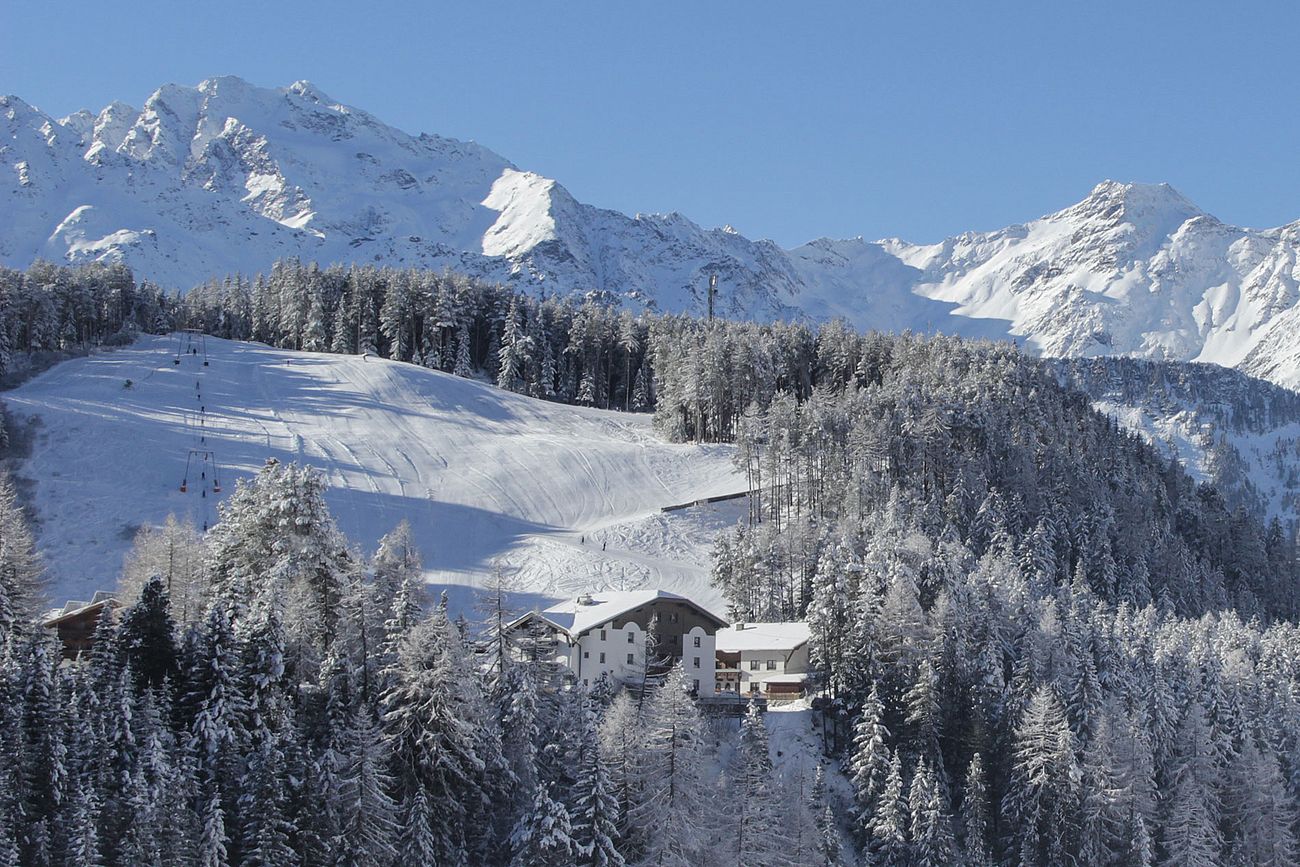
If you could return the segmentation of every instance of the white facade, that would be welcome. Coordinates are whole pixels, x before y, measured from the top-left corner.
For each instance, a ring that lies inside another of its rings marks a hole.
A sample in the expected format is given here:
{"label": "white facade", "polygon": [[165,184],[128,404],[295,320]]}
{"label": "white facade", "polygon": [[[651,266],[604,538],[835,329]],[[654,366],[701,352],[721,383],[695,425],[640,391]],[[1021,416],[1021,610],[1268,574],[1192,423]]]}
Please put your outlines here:
{"label": "white facade", "polygon": [[564,666],[575,682],[591,687],[603,674],[624,684],[639,684],[643,677],[646,655],[646,632],[638,619],[647,620],[647,612],[660,612],[660,641],[673,641],[674,647],[660,646],[659,653],[679,658],[688,683],[692,684],[699,698],[715,695],[716,646],[715,631],[725,622],[684,597],[661,591],[647,592],[613,592],[584,596],[520,618],[511,626],[518,627],[531,620],[541,624],[552,634],[556,642],[554,660]]}
{"label": "white facade", "polygon": [[719,655],[718,684],[738,685],[739,695],[746,696],[755,693],[766,696],[775,683],[787,692],[796,688],[801,692],[809,670],[809,629],[804,622],[758,623],[737,624],[718,631],[716,638],[716,650]]}
{"label": "white facade", "polygon": [[[641,678],[645,661],[645,632],[634,622],[623,624],[617,629],[612,621],[593,628],[578,636],[572,645],[561,645],[557,653],[578,682],[588,687],[604,674],[622,683],[636,682]],[[682,637],[680,655],[685,676],[693,683],[700,698],[714,695],[714,673],[716,664],[715,637],[697,625]]]}

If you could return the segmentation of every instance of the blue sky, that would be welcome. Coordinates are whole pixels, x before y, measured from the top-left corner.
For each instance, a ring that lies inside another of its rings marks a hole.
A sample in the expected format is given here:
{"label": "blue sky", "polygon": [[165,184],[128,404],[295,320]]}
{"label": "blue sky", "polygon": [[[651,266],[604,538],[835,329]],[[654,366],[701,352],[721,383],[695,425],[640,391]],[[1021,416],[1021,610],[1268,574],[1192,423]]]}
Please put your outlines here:
{"label": "blue sky", "polygon": [[1238,225],[1269,226],[1300,219],[1300,112],[1296,112],[1300,3],[1107,2],[683,3],[567,2],[433,4],[420,2],[213,3],[0,0],[0,28],[10,33],[0,54],[0,88],[59,115],[119,98],[138,106],[157,85],[231,73],[268,86],[308,78],[336,99],[365,108],[395,126],[479,141],[521,166],[558,179],[583,201],[629,212],[679,210],[707,227],[730,223],[745,234],[793,245],[818,236],[898,236],[924,243],[967,229],[991,229],[1047,213],[1081,198],[1100,179],[1168,181],[1207,210]]}

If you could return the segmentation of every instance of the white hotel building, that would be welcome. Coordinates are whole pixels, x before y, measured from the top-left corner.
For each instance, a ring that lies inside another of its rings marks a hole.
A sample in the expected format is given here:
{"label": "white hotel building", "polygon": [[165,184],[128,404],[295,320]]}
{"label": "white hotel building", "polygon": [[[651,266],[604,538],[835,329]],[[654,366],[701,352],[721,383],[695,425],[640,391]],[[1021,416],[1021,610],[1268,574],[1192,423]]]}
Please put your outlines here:
{"label": "white hotel building", "polygon": [[608,591],[582,595],[546,609],[524,615],[511,623],[511,630],[538,626],[554,640],[555,654],[552,661],[565,666],[576,682],[589,686],[605,673],[618,682],[633,683],[641,678],[646,660],[646,629],[657,614],[658,655],[681,663],[699,698],[715,695],[716,634],[727,622],[686,597],[666,591]]}

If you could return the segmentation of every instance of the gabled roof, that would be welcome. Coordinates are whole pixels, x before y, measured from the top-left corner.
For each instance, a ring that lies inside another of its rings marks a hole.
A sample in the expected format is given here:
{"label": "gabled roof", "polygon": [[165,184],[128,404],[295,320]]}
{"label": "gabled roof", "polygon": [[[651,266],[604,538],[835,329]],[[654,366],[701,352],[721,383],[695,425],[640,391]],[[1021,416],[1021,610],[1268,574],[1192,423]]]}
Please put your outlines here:
{"label": "gabled roof", "polygon": [[718,627],[726,627],[726,621],[687,597],[667,591],[657,590],[653,591],[605,591],[588,594],[556,604],[539,612],[532,612],[517,619],[512,623],[512,627],[531,617],[538,617],[570,636],[574,637],[647,604],[660,601],[682,602],[689,605],[701,614],[715,622]]}
{"label": "gabled roof", "polygon": [[716,650],[720,652],[761,651],[791,651],[807,643],[810,639],[810,630],[806,622],[776,622],[774,623],[749,623],[737,624],[718,631],[716,635]]}
{"label": "gabled roof", "polygon": [[62,607],[48,611],[42,620],[42,624],[46,627],[52,627],[67,620],[75,619],[100,610],[106,607],[118,608],[122,606],[112,594],[105,591],[96,591],[91,602],[71,600]]}

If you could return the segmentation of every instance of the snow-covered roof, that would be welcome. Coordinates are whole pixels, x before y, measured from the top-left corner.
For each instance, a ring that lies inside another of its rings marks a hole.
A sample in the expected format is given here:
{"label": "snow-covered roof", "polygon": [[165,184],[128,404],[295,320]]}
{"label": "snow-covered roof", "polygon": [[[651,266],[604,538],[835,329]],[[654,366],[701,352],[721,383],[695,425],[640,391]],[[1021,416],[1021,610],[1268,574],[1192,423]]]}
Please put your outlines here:
{"label": "snow-covered roof", "polygon": [[772,623],[748,623],[738,624],[719,630],[716,635],[716,650],[722,652],[759,651],[763,650],[790,651],[808,642],[810,638],[810,631],[806,622],[776,622]]}
{"label": "snow-covered roof", "polygon": [[795,684],[807,682],[808,677],[808,673],[788,673],[764,678],[765,682],[771,684]]}
{"label": "snow-covered roof", "polygon": [[[587,594],[561,602],[535,614],[571,636],[576,636],[644,605],[658,601],[673,601],[686,603],[723,626],[727,622],[687,597],[664,590],[648,591],[606,591]],[[514,622],[518,623],[531,615],[525,615]]]}
{"label": "snow-covered roof", "polygon": [[73,618],[106,606],[118,607],[120,603],[112,593],[105,591],[96,591],[90,602],[79,600],[70,600],[61,608],[55,608],[48,611],[42,619],[43,624],[48,627],[55,625],[65,619]]}

